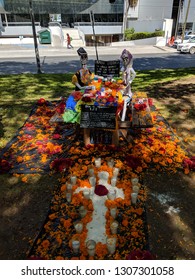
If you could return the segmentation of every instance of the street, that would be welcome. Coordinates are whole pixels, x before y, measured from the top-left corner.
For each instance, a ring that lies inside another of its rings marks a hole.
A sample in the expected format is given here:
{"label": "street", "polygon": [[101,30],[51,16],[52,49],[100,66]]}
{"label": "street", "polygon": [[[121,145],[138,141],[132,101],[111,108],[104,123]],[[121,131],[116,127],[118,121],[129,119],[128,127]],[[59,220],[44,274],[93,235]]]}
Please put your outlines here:
{"label": "street", "polygon": [[[134,54],[134,66],[135,71],[142,70],[162,69],[179,68],[184,68],[195,67],[195,55],[175,53],[165,53],[147,54]],[[41,66],[42,72],[47,73],[63,73],[74,72],[78,70],[80,66],[80,61],[78,55],[72,55],[70,56],[40,56]],[[37,68],[36,61],[35,57],[15,57],[13,58],[0,58],[0,75],[7,74],[35,73],[37,73]],[[114,60],[119,59],[120,55],[110,54],[112,55],[107,54],[105,55],[100,55],[99,58],[101,60]],[[92,71],[94,71],[94,61],[97,57],[94,55],[89,55],[88,68]]]}

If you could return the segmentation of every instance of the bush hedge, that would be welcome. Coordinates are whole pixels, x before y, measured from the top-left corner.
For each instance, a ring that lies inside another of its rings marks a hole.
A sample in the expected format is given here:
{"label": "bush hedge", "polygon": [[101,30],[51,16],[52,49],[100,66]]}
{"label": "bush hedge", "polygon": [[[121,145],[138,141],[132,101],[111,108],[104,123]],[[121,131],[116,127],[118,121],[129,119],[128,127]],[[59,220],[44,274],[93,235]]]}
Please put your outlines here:
{"label": "bush hedge", "polygon": [[134,30],[132,27],[131,29],[127,29],[125,32],[125,40],[135,40],[148,38],[155,37],[164,36],[165,32],[161,30],[153,32],[134,32]]}

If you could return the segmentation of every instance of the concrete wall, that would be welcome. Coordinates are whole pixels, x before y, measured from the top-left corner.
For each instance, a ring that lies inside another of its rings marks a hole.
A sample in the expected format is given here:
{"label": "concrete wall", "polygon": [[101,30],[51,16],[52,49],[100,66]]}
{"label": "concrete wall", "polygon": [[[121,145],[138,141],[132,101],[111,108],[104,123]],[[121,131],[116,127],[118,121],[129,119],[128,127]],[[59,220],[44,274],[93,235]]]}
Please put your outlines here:
{"label": "concrete wall", "polygon": [[[112,25],[95,25],[95,34],[98,35],[109,35],[118,34],[122,34],[122,22],[121,25],[116,25],[118,26]],[[93,32],[92,26],[88,25],[89,26],[81,26],[77,27],[86,35],[90,35],[94,33]]]}
{"label": "concrete wall", "polygon": [[[30,35],[28,36],[33,36],[32,30],[32,26],[27,26],[23,25],[25,26],[5,26],[5,31],[3,32],[2,33],[3,36],[26,36]],[[36,26],[36,31],[37,33],[40,29],[41,31],[41,26]]]}
{"label": "concrete wall", "polygon": [[163,29],[163,25],[165,17],[166,18],[171,18],[172,14],[172,10],[173,0],[139,0],[138,5],[139,5],[137,9],[137,17],[136,19],[132,17],[131,16],[131,12],[129,12],[128,22],[127,27],[130,28],[134,28],[136,32],[154,32],[156,28],[157,29]]}
{"label": "concrete wall", "polygon": [[[189,10],[187,22],[195,22],[195,0],[191,0],[190,8]],[[184,1],[184,7],[183,12],[184,16],[183,19],[181,15],[180,17],[180,22],[184,22],[187,9],[188,1]]]}

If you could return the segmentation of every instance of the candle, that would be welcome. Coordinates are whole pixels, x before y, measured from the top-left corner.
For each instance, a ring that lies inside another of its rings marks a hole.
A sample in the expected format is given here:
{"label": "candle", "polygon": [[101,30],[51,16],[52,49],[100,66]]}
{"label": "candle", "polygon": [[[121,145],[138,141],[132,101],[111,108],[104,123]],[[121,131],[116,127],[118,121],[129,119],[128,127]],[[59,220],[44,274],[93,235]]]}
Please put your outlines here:
{"label": "candle", "polygon": [[99,168],[101,165],[101,158],[96,158],[95,161],[95,166]]}
{"label": "candle", "polygon": [[113,234],[117,234],[117,230],[118,226],[119,225],[117,221],[113,221],[110,225],[111,233]]}
{"label": "candle", "polygon": [[95,187],[91,187],[90,192],[91,197],[94,195]]}
{"label": "candle", "polygon": [[108,199],[113,200],[116,198],[116,190],[114,189],[110,189],[107,195]]}
{"label": "candle", "polygon": [[90,199],[90,190],[89,189],[85,189],[84,188],[83,193],[84,198],[89,199]]}
{"label": "candle", "polygon": [[73,238],[71,242],[72,244],[72,249],[75,254],[77,254],[79,252],[80,246],[80,240],[76,238],[74,238],[74,240]]}
{"label": "candle", "polygon": [[91,168],[87,170],[89,171],[88,172],[89,176],[94,176],[94,170],[95,169]]}
{"label": "candle", "polygon": [[119,168],[114,168],[113,171],[113,177],[117,177],[119,173]]}
{"label": "candle", "polygon": [[133,189],[132,187],[133,193],[138,193],[139,191],[139,186],[137,185],[133,185]]}
{"label": "candle", "polygon": [[138,195],[138,193],[131,193],[131,200],[132,204],[136,204]]}
{"label": "candle", "polygon": [[132,178],[131,180],[132,186],[137,185],[139,181],[138,178]]}
{"label": "candle", "polygon": [[110,210],[110,214],[115,220],[117,212],[117,207],[111,207]]}
{"label": "candle", "polygon": [[76,176],[71,176],[70,179],[71,184],[74,185],[76,184],[77,178]]}
{"label": "candle", "polygon": [[74,227],[77,233],[81,233],[83,230],[83,224],[80,220],[78,223],[77,221],[74,225]]}
{"label": "candle", "polygon": [[80,206],[79,211],[79,215],[80,213],[81,218],[85,217],[87,213],[87,209],[83,206]]}
{"label": "candle", "polygon": [[113,168],[114,164],[114,159],[111,159],[107,161],[108,166],[112,168]]}
{"label": "candle", "polygon": [[112,177],[114,178],[111,178],[111,186],[114,187],[115,187],[117,182],[117,178],[116,177]]}
{"label": "candle", "polygon": [[68,183],[66,185],[66,191],[72,191],[72,184]]}
{"label": "candle", "polygon": [[67,202],[71,202],[72,198],[72,191],[70,190],[71,191],[66,191],[66,198]]}
{"label": "candle", "polygon": [[116,244],[117,238],[115,237],[108,237],[106,241],[106,243],[109,254],[114,254],[114,253],[116,249]]}
{"label": "candle", "polygon": [[94,256],[95,254],[96,242],[93,240],[88,240],[86,244],[87,251],[89,256]]}
{"label": "candle", "polygon": [[94,187],[95,187],[96,183],[96,177],[95,176],[91,176],[90,178],[89,176],[89,181],[91,186]]}
{"label": "candle", "polygon": [[109,173],[105,171],[101,172],[100,180],[101,179],[107,182],[109,177]]}

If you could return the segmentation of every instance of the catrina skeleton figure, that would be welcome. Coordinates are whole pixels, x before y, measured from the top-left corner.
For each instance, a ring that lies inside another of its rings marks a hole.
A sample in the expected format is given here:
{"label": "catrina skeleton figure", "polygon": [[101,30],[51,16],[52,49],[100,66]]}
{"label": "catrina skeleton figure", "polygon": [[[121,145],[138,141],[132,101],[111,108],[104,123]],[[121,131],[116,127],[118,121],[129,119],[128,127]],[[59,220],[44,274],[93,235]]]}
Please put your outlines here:
{"label": "catrina skeleton figure", "polygon": [[123,82],[124,83],[126,87],[124,91],[123,97],[124,103],[122,117],[122,121],[126,120],[125,119],[126,113],[126,109],[128,104],[132,98],[131,84],[134,79],[136,75],[136,73],[133,68],[133,57],[131,53],[128,50],[124,49],[122,53],[120,58],[123,65],[121,69]]}
{"label": "catrina skeleton figure", "polygon": [[93,78],[93,74],[91,72],[87,67],[88,57],[87,53],[84,48],[80,47],[77,51],[78,55],[80,56],[81,68],[81,69],[76,72],[73,76],[72,78],[72,82],[75,86],[75,90],[87,89],[91,89],[91,86],[88,86]]}

